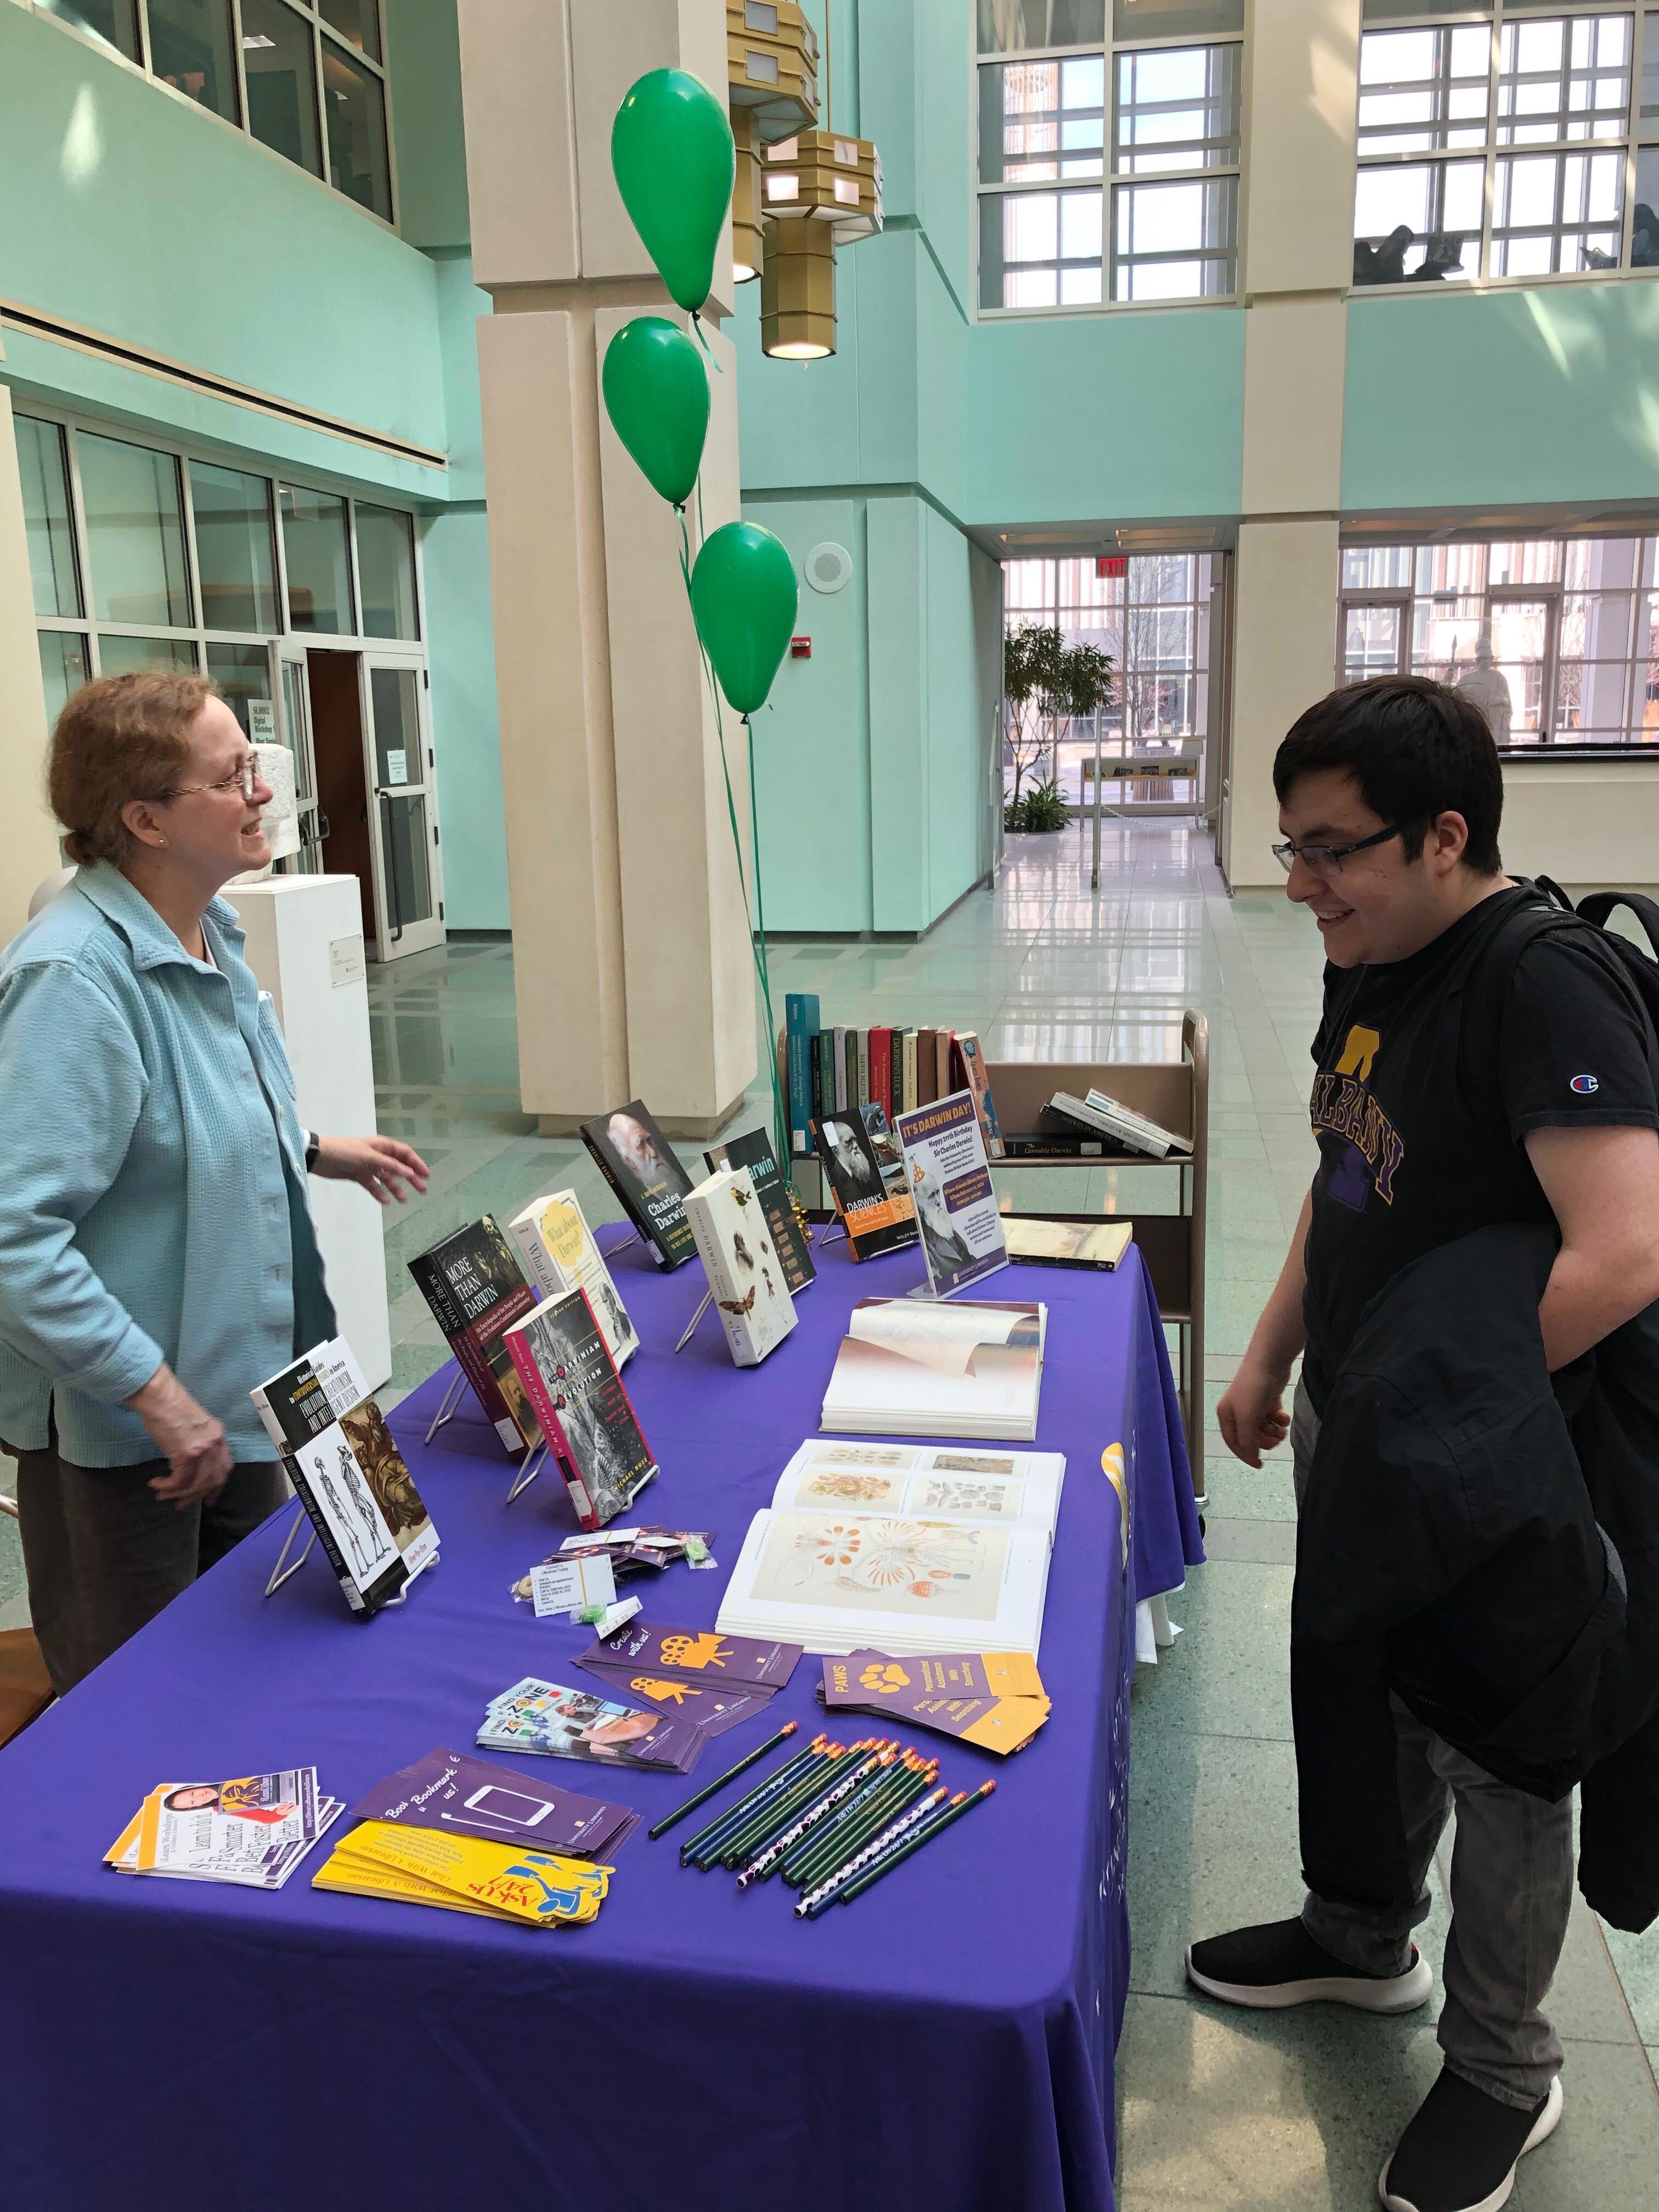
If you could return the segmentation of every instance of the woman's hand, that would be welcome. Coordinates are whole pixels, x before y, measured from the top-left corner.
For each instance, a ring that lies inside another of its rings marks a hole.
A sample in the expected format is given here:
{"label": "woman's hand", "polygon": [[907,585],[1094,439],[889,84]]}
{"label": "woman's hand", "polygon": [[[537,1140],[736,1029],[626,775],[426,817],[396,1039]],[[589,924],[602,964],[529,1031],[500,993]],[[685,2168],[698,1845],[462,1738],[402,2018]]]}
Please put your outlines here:
{"label": "woman's hand", "polygon": [[222,1487],[233,1466],[232,1456],[223,1425],[198,1403],[164,1362],[144,1386],[125,1402],[138,1413],[147,1431],[168,1462],[168,1473],[149,1482],[156,1498],[171,1502],[179,1509],[212,1499]]}
{"label": "woman's hand", "polygon": [[1246,1358],[1217,1404],[1217,1422],[1229,1450],[1246,1464],[1259,1468],[1262,1453],[1283,1443],[1291,1425],[1283,1399],[1289,1376],[1255,1365]]}
{"label": "woman's hand", "polygon": [[361,1138],[325,1136],[319,1139],[318,1154],[311,1172],[325,1178],[356,1182],[385,1206],[393,1199],[405,1203],[409,1194],[405,1182],[419,1194],[427,1191],[430,1174],[426,1164],[411,1147],[398,1140],[377,1134]]}

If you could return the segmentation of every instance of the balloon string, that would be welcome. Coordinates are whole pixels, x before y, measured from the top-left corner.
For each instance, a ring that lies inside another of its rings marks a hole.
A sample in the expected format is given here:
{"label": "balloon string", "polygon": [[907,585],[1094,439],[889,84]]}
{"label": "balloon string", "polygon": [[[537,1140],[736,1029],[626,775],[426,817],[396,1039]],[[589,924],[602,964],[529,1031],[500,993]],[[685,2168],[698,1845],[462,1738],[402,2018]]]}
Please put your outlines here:
{"label": "balloon string", "polygon": [[703,329],[700,312],[695,309],[690,311],[694,333],[715,373],[723,374],[724,371],[709,346]]}
{"label": "balloon string", "polygon": [[[791,1155],[777,1064],[776,1041],[761,896],[760,854],[753,769],[752,736],[747,715],[744,719],[749,749],[750,790],[756,889],[752,919],[733,791],[730,778],[720,693],[710,660],[696,628],[691,591],[689,537],[684,511],[678,508],[681,535],[680,564],[703,670],[714,709],[731,830],[751,951],[767,1015],[767,1060],[773,1099],[774,1140],[781,1171]],[[700,539],[703,537],[700,479],[696,486]]]}

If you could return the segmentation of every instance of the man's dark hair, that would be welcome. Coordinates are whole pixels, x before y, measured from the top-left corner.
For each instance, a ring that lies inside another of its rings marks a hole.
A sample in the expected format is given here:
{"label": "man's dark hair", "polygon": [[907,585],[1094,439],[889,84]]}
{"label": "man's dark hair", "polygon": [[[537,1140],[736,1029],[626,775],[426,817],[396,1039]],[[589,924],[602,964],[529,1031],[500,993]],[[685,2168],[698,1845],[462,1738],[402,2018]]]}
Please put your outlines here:
{"label": "man's dark hair", "polygon": [[1384,821],[1401,827],[1408,861],[1419,859],[1430,826],[1440,813],[1455,811],[1467,823],[1468,836],[1463,860],[1476,874],[1494,874],[1501,869],[1498,837],[1503,804],[1502,771],[1491,732],[1480,709],[1461,693],[1430,678],[1393,674],[1335,690],[1301,714],[1278,748],[1273,766],[1273,788],[1282,805],[1298,776],[1328,769],[1351,775],[1367,806]]}

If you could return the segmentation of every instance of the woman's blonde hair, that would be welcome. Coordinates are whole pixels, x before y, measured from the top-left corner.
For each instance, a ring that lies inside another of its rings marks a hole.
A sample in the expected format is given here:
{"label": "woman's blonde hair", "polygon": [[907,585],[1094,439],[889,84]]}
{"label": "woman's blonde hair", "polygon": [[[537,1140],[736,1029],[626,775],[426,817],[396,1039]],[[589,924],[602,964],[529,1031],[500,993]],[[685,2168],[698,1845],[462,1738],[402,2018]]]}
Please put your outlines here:
{"label": "woman's blonde hair", "polygon": [[64,851],[75,863],[122,862],[134,842],[121,817],[121,807],[133,799],[161,800],[168,795],[191,760],[191,726],[207,702],[220,695],[213,681],[195,674],[154,672],[113,676],[87,684],[68,701],[58,720],[50,744],[47,785],[50,806],[65,831]]}

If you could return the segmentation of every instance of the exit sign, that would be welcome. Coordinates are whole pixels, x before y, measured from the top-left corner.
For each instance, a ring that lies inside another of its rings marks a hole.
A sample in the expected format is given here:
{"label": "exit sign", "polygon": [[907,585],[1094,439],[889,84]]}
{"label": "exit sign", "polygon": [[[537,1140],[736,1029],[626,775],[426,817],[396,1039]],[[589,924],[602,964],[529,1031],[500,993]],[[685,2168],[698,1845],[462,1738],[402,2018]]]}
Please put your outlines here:
{"label": "exit sign", "polygon": [[1127,556],[1097,556],[1096,563],[1096,573],[1097,579],[1127,578]]}

